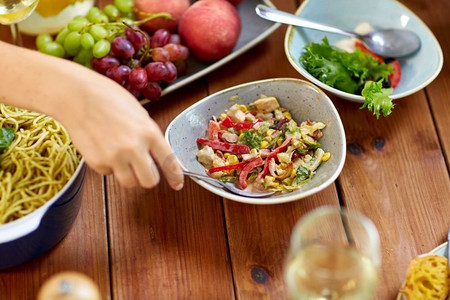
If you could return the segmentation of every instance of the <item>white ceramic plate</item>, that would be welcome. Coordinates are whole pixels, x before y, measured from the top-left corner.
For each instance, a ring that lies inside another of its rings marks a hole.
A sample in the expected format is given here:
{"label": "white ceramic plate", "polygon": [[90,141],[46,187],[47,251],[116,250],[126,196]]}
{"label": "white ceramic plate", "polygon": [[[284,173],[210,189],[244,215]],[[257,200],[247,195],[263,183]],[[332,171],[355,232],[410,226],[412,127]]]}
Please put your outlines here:
{"label": "white ceramic plate", "polygon": [[[169,125],[164,136],[175,154],[183,169],[196,173],[205,174],[205,168],[197,161],[196,156],[199,149],[196,140],[200,137],[204,137],[210,118],[219,115],[235,103],[246,104],[253,102],[263,95],[276,97],[282,107],[289,109],[294,120],[300,122],[305,120],[320,121],[326,124],[320,142],[324,151],[332,153],[330,159],[319,166],[311,180],[295,191],[265,198],[250,198],[234,194],[204,181],[192,178],[197,183],[211,192],[228,199],[251,204],[271,204],[288,202],[307,197],[324,189],[335,181],[342,169],[345,161],[346,151],[346,141],[344,129],[338,113],[328,96],[322,91],[307,81],[290,78],[275,78],[246,83],[225,89],[200,100],[178,115]],[[237,97],[238,100],[230,102],[230,97]]]}
{"label": "white ceramic plate", "polygon": [[[305,0],[295,14],[304,18],[349,30],[353,30],[359,23],[367,22],[375,28],[403,28],[417,33],[421,40],[421,47],[416,53],[399,59],[402,70],[402,79],[391,96],[392,100],[405,97],[422,89],[434,80],[439,74],[443,64],[443,55],[439,43],[428,27],[412,12],[400,2],[392,0],[361,0],[357,1],[351,0]],[[307,72],[299,61],[304,46],[311,42],[320,42],[326,35],[331,45],[345,36],[304,28],[289,26],[285,37],[285,52],[290,63],[299,73],[312,82],[325,90],[341,98],[354,102],[364,103],[363,97],[340,91],[321,82]]]}
{"label": "white ceramic plate", "polygon": [[[255,7],[259,4],[264,4],[272,7],[276,7],[268,0],[245,0],[236,7],[241,18],[242,29],[237,43],[232,53],[221,59],[212,63],[203,63],[191,57],[186,61],[188,65],[187,70],[183,75],[179,76],[177,80],[166,87],[162,91],[162,96],[166,95],[191,82],[207,74],[229,62],[256,45],[267,37],[277,29],[280,24],[274,23],[260,18],[255,12]],[[150,101],[146,99],[144,99],[139,102],[143,105]]]}
{"label": "white ceramic plate", "polygon": [[[428,253],[432,254],[436,254],[444,256],[448,258],[448,246],[449,248],[448,242],[446,242],[433,249],[433,250]],[[397,300],[408,300],[402,295],[404,294],[399,293],[396,299]],[[403,283],[402,287],[403,287],[405,283]]]}

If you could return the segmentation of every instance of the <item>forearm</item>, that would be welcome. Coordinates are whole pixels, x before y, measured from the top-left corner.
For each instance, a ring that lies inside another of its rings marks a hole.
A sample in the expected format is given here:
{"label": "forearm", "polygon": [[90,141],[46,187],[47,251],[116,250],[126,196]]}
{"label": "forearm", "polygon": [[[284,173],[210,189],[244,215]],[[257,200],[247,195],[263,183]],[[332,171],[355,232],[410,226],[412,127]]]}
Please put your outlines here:
{"label": "forearm", "polygon": [[69,61],[40,53],[36,51],[17,47],[0,41],[0,56],[2,60],[3,79],[0,82],[0,102],[24,108],[49,115],[58,119],[66,119],[65,114],[71,113],[70,119],[76,120],[78,114],[81,115],[86,108],[87,102],[87,90],[92,88],[89,82],[94,82],[101,87],[105,80],[109,80],[85,67]]}

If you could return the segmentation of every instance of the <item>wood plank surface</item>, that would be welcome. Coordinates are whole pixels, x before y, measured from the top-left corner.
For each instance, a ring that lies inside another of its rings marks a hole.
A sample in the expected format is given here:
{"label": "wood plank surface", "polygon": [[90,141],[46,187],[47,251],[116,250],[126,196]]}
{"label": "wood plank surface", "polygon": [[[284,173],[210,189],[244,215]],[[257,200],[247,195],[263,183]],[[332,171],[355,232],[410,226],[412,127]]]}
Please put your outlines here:
{"label": "wood plank surface", "polygon": [[450,11],[450,1],[407,1],[406,4],[423,20],[433,33],[439,42],[441,46],[444,56],[444,63],[440,74],[426,89],[426,91],[432,112],[434,121],[441,145],[443,149],[448,169],[450,169],[450,134],[448,130],[450,127],[450,100],[449,96],[450,92],[450,37],[449,33],[450,23],[447,12]]}

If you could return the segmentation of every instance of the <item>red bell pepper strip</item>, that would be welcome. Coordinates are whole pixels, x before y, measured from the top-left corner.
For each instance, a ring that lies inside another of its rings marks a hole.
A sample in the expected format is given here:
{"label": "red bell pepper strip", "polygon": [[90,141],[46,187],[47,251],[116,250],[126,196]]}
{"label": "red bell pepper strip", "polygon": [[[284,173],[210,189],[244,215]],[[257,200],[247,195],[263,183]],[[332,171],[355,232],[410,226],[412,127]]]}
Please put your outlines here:
{"label": "red bell pepper strip", "polygon": [[220,125],[226,128],[232,128],[235,124],[235,123],[231,117],[229,116],[228,115],[225,119],[220,122]]}
{"label": "red bell pepper strip", "polygon": [[197,142],[203,145],[209,146],[215,150],[218,150],[235,154],[248,154],[250,153],[250,149],[248,146],[244,145],[233,144],[217,141],[219,140],[211,140],[203,138],[197,138]]}
{"label": "red bell pepper strip", "polygon": [[260,156],[257,157],[247,162],[243,168],[242,169],[239,176],[239,182],[242,189],[243,189],[247,188],[248,184],[247,179],[249,172],[253,170],[255,168],[260,166],[264,164],[264,162]]}
{"label": "red bell pepper strip", "polygon": [[255,123],[259,121],[259,119],[253,122],[249,121],[244,121],[237,123],[236,124],[230,116],[228,116],[223,120],[222,120],[220,124],[222,127],[229,128],[233,128],[237,130],[251,129],[255,124]]}
{"label": "red bell pepper strip", "polygon": [[390,63],[393,67],[394,72],[392,74],[388,75],[388,77],[391,83],[391,87],[394,88],[397,86],[401,79],[402,73],[400,64],[398,60],[397,59]]}
{"label": "red bell pepper strip", "polygon": [[292,139],[292,137],[288,136],[283,143],[272,152],[268,155],[265,161],[264,167],[261,173],[258,175],[257,180],[259,180],[263,178],[267,173],[269,169],[269,166],[271,159],[276,157],[276,155],[286,148],[288,146]]}
{"label": "red bell pepper strip", "polygon": [[373,58],[377,60],[381,63],[384,63],[384,60],[378,55],[374,53],[365,47],[365,46],[361,41],[357,40],[356,39],[354,46],[355,44],[355,47],[360,49],[363,53],[370,54],[372,57]]}
{"label": "red bell pepper strip", "polygon": [[238,169],[243,168],[247,163],[247,161],[243,161],[245,162],[236,163],[236,164],[227,165],[216,167],[215,167],[208,169],[208,173],[212,174],[213,173],[221,171],[224,171]]}

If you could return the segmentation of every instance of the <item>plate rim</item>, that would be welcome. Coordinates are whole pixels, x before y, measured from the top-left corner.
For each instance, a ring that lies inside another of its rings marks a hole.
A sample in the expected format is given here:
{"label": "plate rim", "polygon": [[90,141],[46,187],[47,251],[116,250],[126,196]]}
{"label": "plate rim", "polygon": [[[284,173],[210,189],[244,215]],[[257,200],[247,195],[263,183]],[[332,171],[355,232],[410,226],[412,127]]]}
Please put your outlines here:
{"label": "plate rim", "polygon": [[[289,62],[294,68],[298,72],[306,78],[323,89],[335,94],[341,98],[353,102],[360,103],[364,103],[364,98],[361,96],[355,95],[341,91],[333,87],[327,85],[318,80],[297,64],[290,54],[289,47],[294,28],[295,26],[289,25],[286,31],[284,42],[284,50]],[[436,68],[429,78],[416,87],[402,93],[392,95],[390,98],[394,100],[406,97],[415,93],[429,85],[441,72],[443,65],[443,53],[439,42],[433,33],[425,23],[413,12],[403,4],[396,0],[390,0],[400,6],[405,11],[414,16],[423,27],[437,46],[438,62]],[[305,0],[294,13],[297,15],[312,1],[310,0]]]}

